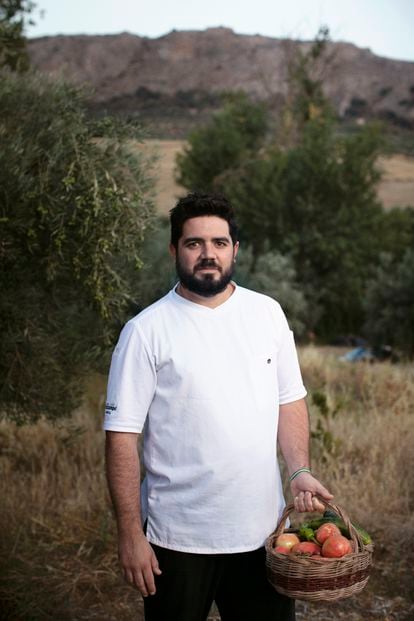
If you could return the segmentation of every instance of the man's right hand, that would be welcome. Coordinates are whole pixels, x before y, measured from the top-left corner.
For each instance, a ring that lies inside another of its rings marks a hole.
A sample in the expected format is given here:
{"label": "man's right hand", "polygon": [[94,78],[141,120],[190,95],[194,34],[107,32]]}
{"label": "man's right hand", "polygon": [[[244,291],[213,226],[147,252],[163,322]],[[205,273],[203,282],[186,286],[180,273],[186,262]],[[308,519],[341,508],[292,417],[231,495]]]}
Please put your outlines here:
{"label": "man's right hand", "polygon": [[154,595],[156,591],[155,584],[154,575],[160,575],[161,573],[156,556],[144,533],[143,532],[133,535],[119,534],[119,559],[125,580],[139,590],[143,596]]}

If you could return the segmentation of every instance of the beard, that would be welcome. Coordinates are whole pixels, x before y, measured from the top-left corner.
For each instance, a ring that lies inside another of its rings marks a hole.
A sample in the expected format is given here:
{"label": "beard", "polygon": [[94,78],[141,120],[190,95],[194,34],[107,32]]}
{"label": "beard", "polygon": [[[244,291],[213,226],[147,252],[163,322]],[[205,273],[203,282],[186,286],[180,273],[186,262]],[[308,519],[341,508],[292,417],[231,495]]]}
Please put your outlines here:
{"label": "beard", "polygon": [[[191,292],[204,297],[212,297],[224,291],[231,280],[233,273],[233,264],[225,271],[211,259],[204,259],[197,264],[192,272],[185,269],[181,263],[177,253],[176,260],[176,271],[182,285]],[[220,278],[215,278],[215,274],[211,273],[204,273],[197,276],[197,271],[201,268],[214,267],[220,272]]]}

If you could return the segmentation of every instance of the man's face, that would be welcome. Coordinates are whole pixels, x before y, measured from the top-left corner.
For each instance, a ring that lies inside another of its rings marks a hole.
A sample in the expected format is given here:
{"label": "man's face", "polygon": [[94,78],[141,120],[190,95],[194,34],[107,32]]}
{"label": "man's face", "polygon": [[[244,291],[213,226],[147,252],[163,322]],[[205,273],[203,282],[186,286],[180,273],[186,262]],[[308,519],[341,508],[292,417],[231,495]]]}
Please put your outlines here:
{"label": "man's face", "polygon": [[232,277],[235,258],[238,250],[238,242],[233,246],[227,221],[217,216],[201,216],[189,219],[184,223],[182,234],[178,242],[178,248],[170,247],[171,254],[175,257],[177,274],[182,285],[190,291],[204,297],[211,297],[225,290]]}

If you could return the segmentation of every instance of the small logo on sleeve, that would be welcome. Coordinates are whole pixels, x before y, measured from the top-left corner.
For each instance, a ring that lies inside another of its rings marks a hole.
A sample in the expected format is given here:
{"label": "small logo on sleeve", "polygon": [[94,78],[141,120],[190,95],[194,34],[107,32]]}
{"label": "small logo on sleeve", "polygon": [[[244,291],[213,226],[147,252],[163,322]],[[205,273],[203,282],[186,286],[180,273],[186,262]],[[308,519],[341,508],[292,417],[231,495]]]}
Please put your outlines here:
{"label": "small logo on sleeve", "polygon": [[116,404],[107,402],[105,406],[105,413],[107,416],[111,416],[115,414],[117,409],[117,405]]}

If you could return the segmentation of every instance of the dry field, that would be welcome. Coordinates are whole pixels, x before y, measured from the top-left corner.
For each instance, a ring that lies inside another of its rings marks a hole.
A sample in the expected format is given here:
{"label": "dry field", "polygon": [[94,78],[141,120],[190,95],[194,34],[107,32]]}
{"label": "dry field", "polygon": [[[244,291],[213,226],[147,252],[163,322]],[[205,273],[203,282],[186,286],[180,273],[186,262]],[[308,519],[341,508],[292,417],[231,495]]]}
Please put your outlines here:
{"label": "dry field", "polygon": [[[31,427],[17,427],[4,421],[0,426],[0,490],[2,501],[0,517],[0,618],[9,621],[139,621],[142,617],[142,602],[137,592],[122,582],[117,565],[115,530],[104,478],[103,448],[104,438],[101,425],[105,378],[95,377],[88,382],[84,406],[69,420],[56,426],[41,422]],[[414,555],[414,424],[414,365],[341,363],[335,351],[306,347],[301,352],[302,367],[308,390],[314,436],[312,441],[313,469],[335,494],[335,501],[346,509],[350,516],[370,531],[376,543],[373,573],[366,589],[357,596],[332,604],[298,602],[298,621],[343,619],[347,621],[408,621],[414,618],[414,596],[412,586]],[[211,620],[219,618],[212,609]]]}
{"label": "dry field", "polygon": [[145,153],[157,156],[156,171],[157,180],[156,187],[156,203],[158,211],[162,214],[168,214],[168,212],[174,205],[178,197],[185,194],[185,190],[176,183],[174,178],[175,162],[176,155],[185,147],[185,141],[175,140],[147,140],[144,144],[137,145],[139,149],[142,149]]}
{"label": "dry field", "polygon": [[379,164],[383,171],[383,178],[378,191],[379,197],[385,208],[391,208],[397,206],[410,206],[414,207],[414,158],[410,158],[406,156],[396,154],[390,157],[380,159]]}
{"label": "dry field", "polygon": [[[391,208],[397,206],[414,206],[414,158],[396,154],[389,157],[380,159],[379,165],[383,172],[383,179],[378,188],[378,195],[385,208]],[[174,204],[178,196],[182,195],[185,191],[174,182],[175,155],[184,148],[185,142],[178,140],[148,140],[140,148],[147,152],[158,154],[156,198],[157,206],[161,214],[167,214],[169,210]]]}

